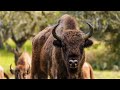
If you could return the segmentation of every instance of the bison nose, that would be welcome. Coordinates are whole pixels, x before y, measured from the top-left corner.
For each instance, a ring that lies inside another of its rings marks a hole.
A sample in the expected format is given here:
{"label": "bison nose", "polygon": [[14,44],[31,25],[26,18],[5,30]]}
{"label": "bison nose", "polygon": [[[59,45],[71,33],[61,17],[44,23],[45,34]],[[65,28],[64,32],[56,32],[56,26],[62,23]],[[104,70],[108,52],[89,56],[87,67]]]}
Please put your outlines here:
{"label": "bison nose", "polygon": [[78,64],[78,60],[69,60],[70,69],[71,68],[77,68]]}

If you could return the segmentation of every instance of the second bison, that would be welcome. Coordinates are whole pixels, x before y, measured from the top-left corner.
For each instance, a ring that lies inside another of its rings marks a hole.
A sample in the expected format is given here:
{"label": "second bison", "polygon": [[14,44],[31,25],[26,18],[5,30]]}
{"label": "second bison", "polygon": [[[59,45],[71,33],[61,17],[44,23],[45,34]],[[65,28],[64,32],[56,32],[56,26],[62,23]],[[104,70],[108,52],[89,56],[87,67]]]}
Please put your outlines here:
{"label": "second bison", "polygon": [[14,69],[12,69],[12,63],[10,66],[10,72],[15,75],[15,79],[30,79],[31,65],[31,59],[30,55],[26,52],[21,53],[23,54],[18,58],[17,64],[14,71]]}

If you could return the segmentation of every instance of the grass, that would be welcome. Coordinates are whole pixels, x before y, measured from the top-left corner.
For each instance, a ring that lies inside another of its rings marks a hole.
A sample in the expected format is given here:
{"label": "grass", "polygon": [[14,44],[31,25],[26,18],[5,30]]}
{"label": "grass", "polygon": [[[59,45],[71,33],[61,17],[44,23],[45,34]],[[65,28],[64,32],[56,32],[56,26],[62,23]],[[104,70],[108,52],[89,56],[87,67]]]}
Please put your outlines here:
{"label": "grass", "polygon": [[[10,63],[11,64],[12,64],[14,68],[15,64],[14,66],[14,54],[9,52],[6,50],[0,50],[0,64],[4,69],[5,72],[12,78],[14,78],[13,74],[12,76],[9,70]],[[94,70],[94,74],[96,79],[119,79],[120,77],[120,71],[105,71],[107,70],[103,71]],[[29,39],[24,45],[22,49],[24,50],[22,51],[28,51],[31,55],[32,44],[31,46],[31,42]],[[16,47],[15,46],[14,42],[10,39],[7,41],[11,46],[12,44],[12,47]]]}
{"label": "grass", "polygon": [[96,79],[120,79],[120,71],[105,71],[107,70],[103,71],[94,70],[94,74]]}
{"label": "grass", "polygon": [[12,64],[14,68],[14,55],[11,53],[9,53],[5,50],[0,50],[0,64],[4,69],[5,72],[9,75],[11,75],[9,69],[10,64]]}

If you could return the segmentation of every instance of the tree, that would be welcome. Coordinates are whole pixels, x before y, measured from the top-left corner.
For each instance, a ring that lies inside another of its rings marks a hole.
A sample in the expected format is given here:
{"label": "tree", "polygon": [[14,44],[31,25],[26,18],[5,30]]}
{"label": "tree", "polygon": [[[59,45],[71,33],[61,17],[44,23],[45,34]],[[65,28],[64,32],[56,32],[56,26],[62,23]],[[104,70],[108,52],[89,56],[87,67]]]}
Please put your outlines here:
{"label": "tree", "polygon": [[[23,45],[24,45],[25,42],[34,36],[40,31],[44,29],[46,27],[53,24],[56,20],[54,19],[58,17],[57,16],[55,17],[52,16],[57,15],[59,16],[59,12],[55,12],[51,11],[52,12],[46,11],[4,11],[0,13],[2,22],[2,29],[1,33],[3,34],[1,34],[2,40],[1,38],[2,44],[0,45],[3,45],[3,42],[6,43],[6,47],[8,50],[9,51],[13,53],[15,57],[15,64],[17,61],[16,56],[16,52],[22,52],[21,50]],[[17,46],[14,48],[12,48],[9,43],[6,42],[8,38],[11,38],[15,44]],[[4,30],[2,30],[3,28],[4,26]],[[2,14],[3,13],[5,14]],[[54,18],[51,18],[52,17]]]}
{"label": "tree", "polygon": [[4,43],[10,36],[10,31],[9,33],[10,28],[10,24],[11,23],[7,22],[8,17],[7,16],[7,12],[1,11],[0,14],[0,48],[4,48],[3,42]]}

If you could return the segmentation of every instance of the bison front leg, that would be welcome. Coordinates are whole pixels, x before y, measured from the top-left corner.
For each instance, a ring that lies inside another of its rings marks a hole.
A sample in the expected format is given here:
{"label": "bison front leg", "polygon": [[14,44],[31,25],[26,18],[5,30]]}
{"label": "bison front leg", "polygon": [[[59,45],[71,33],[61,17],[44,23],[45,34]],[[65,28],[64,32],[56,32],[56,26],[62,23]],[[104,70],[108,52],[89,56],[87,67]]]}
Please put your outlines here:
{"label": "bison front leg", "polygon": [[48,79],[48,67],[49,67],[48,63],[48,59],[41,59],[40,62],[40,73],[39,73],[41,77],[41,79]]}
{"label": "bison front leg", "polygon": [[32,61],[31,65],[32,63],[31,68],[31,78],[34,79],[41,79],[43,75],[40,73],[42,73],[40,67],[40,50],[38,48],[40,47],[36,45],[33,45],[32,52]]}
{"label": "bison front leg", "polygon": [[34,79],[46,79],[47,77],[46,73],[44,73],[41,69],[40,64],[40,60],[39,59],[35,59],[35,56],[33,56],[32,64],[31,71],[31,78]]}
{"label": "bison front leg", "polygon": [[52,62],[52,66],[51,68],[50,66],[49,76],[50,74],[50,79],[57,79],[58,78],[57,75],[57,68],[55,64],[53,64],[55,62]]}
{"label": "bison front leg", "polygon": [[[41,79],[48,79],[48,78],[49,70],[48,72],[49,66],[49,60],[47,58],[43,58],[44,56],[45,55],[41,54],[40,65],[40,72],[39,73],[41,77]],[[42,57],[42,55],[43,55],[43,56]]]}
{"label": "bison front leg", "polygon": [[57,74],[57,78],[60,79],[68,79],[68,75],[69,76],[67,72],[67,68],[65,67],[64,63],[59,64],[61,65],[58,64]]}
{"label": "bison front leg", "polygon": [[55,70],[51,69],[49,75],[51,80],[52,79],[57,79],[57,70]]}

